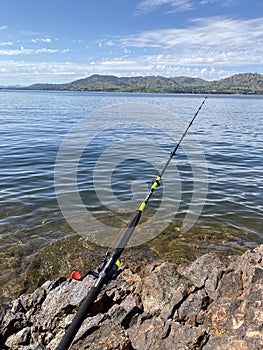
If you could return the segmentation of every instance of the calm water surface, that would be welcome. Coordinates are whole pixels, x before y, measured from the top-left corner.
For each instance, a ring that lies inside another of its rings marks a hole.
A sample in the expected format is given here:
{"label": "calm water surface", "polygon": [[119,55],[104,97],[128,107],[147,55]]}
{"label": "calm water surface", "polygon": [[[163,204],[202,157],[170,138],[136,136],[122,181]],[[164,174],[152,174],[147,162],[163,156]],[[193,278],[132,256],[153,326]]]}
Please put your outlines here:
{"label": "calm water surface", "polygon": [[[169,138],[165,138],[162,133],[168,133],[178,141],[182,130],[170,115],[124,116],[122,120],[108,115],[94,118],[94,111],[111,105],[129,103],[152,104],[173,112],[187,125],[203,100],[203,96],[191,95],[121,94],[109,93],[2,91],[0,93],[0,145],[1,149],[0,186],[1,195],[0,210],[0,253],[1,265],[6,267],[0,273],[0,282],[4,282],[7,274],[11,274],[22,261],[54,241],[74,233],[73,229],[68,225],[59,208],[54,187],[54,170],[58,150],[64,138],[75,124],[90,115],[89,124],[91,132],[106,130],[95,142],[89,144],[79,163],[79,188],[83,201],[89,210],[110,225],[118,225],[118,221],[100,201],[92,191],[92,172],[99,156],[109,145],[109,141],[118,138],[123,143],[133,134],[149,142],[161,144],[168,157],[174,146]],[[169,190],[168,201],[163,213],[165,225],[165,215],[173,209],[173,204],[177,209],[172,224],[167,227],[162,234],[150,243],[155,251],[163,256],[176,257],[178,252],[195,251],[197,255],[209,251],[223,251],[229,253],[256,246],[262,242],[263,202],[263,98],[254,96],[221,96],[215,95],[209,97],[187,136],[183,142],[190,147],[193,135],[200,146],[205,157],[208,170],[208,188],[207,197],[200,216],[191,229],[184,233],[180,229],[193,195],[193,177],[191,168],[182,150],[173,161],[176,171],[174,187]],[[162,167],[166,159],[157,159],[155,152],[149,152],[147,163],[140,144],[137,151],[137,159],[128,159],[116,168],[112,175],[112,190],[116,198],[125,205],[126,199],[131,201],[132,195],[142,200],[147,192],[147,186]],[[132,181],[142,182],[143,186],[136,186],[136,195],[132,189]],[[180,198],[176,195],[178,178],[180,182]],[[127,149],[136,148],[136,141],[127,145]],[[105,173],[111,166],[110,160],[105,163]],[[158,195],[152,210],[158,210]],[[10,262],[15,250],[16,261]],[[151,164],[161,164],[157,168]],[[160,187],[160,195],[165,192]]]}

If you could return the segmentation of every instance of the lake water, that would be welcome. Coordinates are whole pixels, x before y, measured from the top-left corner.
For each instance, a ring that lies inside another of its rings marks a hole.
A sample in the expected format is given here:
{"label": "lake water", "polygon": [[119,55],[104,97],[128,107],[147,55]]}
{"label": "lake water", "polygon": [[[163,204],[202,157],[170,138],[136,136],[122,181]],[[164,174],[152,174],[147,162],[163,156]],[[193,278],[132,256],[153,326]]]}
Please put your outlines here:
{"label": "lake water", "polygon": [[[11,274],[26,259],[54,241],[77,232],[91,240],[98,233],[98,243],[105,245],[116,235],[115,231],[124,226],[129,215],[140,203],[148,192],[149,186],[161,170],[184,130],[203,100],[202,95],[176,95],[107,93],[19,91],[2,91],[0,93],[0,145],[1,149],[0,184],[1,197],[0,208],[0,253],[1,265],[6,267],[0,273],[0,282],[6,281],[6,274]],[[160,256],[175,257],[180,249],[186,253],[193,250],[196,255],[212,251],[231,253],[262,244],[263,232],[263,96],[242,96],[210,95],[184,140],[165,175],[163,185],[156,190],[156,197],[145,211],[146,226],[139,228],[132,245],[144,243],[155,237],[149,244]],[[82,203],[89,214],[79,220],[85,226],[79,228],[68,223],[63,215],[73,211],[77,223],[79,203],[72,197],[69,173],[73,164],[77,169],[77,187]],[[73,135],[76,125],[83,132],[80,139],[69,140],[67,145],[80,144],[68,159],[66,155],[58,166],[58,152],[66,135]],[[104,227],[109,228],[106,241]],[[114,110],[121,105],[121,113]],[[58,182],[55,187],[54,178]]]}

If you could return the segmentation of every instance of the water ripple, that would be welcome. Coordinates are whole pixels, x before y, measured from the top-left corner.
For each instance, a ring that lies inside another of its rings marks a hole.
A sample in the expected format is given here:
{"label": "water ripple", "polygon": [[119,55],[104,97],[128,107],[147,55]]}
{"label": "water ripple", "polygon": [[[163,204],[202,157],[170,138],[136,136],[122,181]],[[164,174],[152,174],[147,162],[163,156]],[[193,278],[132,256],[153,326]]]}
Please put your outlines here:
{"label": "water ripple", "polygon": [[[30,248],[22,254],[30,256],[34,250],[72,231],[64,221],[57,203],[54,187],[54,168],[58,149],[64,137],[75,123],[92,111],[111,104],[136,102],[151,103],[175,112],[185,123],[189,122],[201,100],[200,96],[177,95],[125,94],[54,93],[2,91],[0,113],[1,180],[0,187],[1,200],[0,207],[0,239],[2,251],[8,254],[20,241]],[[169,251],[176,241],[200,244],[200,249],[228,250],[237,245],[249,247],[262,242],[263,194],[263,112],[263,97],[210,96],[202,111],[184,142],[185,147],[193,154],[197,151],[192,147],[191,134],[195,135],[203,148],[209,171],[209,187],[205,204],[195,228],[185,235],[176,234],[175,227],[179,227],[189,207],[193,193],[193,180],[191,166],[181,148],[173,162],[178,173],[174,180],[181,183],[181,198],[179,198],[176,184],[169,189],[167,205],[163,211],[163,223],[173,208],[178,208],[171,231],[166,230],[168,243],[164,237],[162,242]],[[78,172],[79,189],[82,200],[95,215],[105,216],[112,220],[113,214],[99,202],[93,187],[93,169],[102,151],[112,143],[123,143],[130,137],[131,129],[136,132],[139,138],[159,143],[168,156],[174,146],[169,138],[162,137],[161,130],[170,134],[177,141],[182,131],[178,130],[172,118],[162,119],[162,116],[138,116],[137,120],[129,120],[128,114],[121,120],[114,120],[105,115],[101,120],[90,120],[90,130],[101,130],[102,125],[108,132],[96,137],[96,144],[91,142],[80,160]],[[135,159],[128,159],[113,170],[111,180],[112,192],[115,198],[125,206],[126,201],[133,201],[135,187],[136,199],[143,199],[151,183],[166,160],[156,158],[155,152],[150,151],[147,155],[149,162],[139,162]],[[148,212],[157,210],[163,193],[161,187]],[[104,162],[105,172],[113,166],[112,159]],[[62,174],[65,187],[71,177],[69,173]],[[136,150],[139,160],[145,150],[140,147]],[[103,174],[96,177],[97,185],[103,182]],[[119,150],[119,156],[125,156],[125,150],[122,146]],[[114,199],[108,197],[109,206],[113,205]],[[151,166],[152,162],[159,164],[157,169]],[[116,124],[121,126],[116,133]],[[146,133],[143,125],[148,125]],[[195,206],[191,208],[194,214]]]}

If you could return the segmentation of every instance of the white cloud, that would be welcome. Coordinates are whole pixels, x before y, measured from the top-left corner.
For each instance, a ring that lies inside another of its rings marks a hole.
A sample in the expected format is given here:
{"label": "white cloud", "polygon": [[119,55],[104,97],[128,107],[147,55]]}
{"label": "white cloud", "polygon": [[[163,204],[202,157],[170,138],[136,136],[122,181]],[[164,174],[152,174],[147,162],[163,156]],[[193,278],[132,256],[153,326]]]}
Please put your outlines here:
{"label": "white cloud", "polygon": [[204,5],[205,7],[205,5],[216,4],[216,3],[223,6],[224,7],[228,7],[234,5],[238,4],[237,3],[237,0],[201,0],[200,3],[200,5]]}
{"label": "white cloud", "polygon": [[[168,62],[176,61],[178,65],[199,66],[206,65],[221,66],[234,66],[236,67],[244,65],[262,65],[263,49],[263,17],[254,19],[244,20],[237,20],[219,17],[195,19],[188,28],[180,29],[176,28],[160,30],[152,30],[143,32],[125,37],[119,38],[119,43],[122,47],[130,50],[132,48],[142,53],[146,50],[149,52],[163,52],[158,56]],[[152,54],[152,62],[156,60],[157,55]]]}
{"label": "white cloud", "polygon": [[57,49],[53,49],[41,48],[42,49],[38,49],[32,52],[35,52],[33,53],[39,54],[46,53],[51,54],[60,52],[61,51]]}
{"label": "white cloud", "polygon": [[45,48],[35,49],[29,49],[22,47],[18,48],[20,49],[0,49],[0,56],[13,56],[26,55],[41,54],[45,53],[46,54],[65,53],[69,51],[69,49],[60,50],[56,49]]}
{"label": "white cloud", "polygon": [[151,30],[121,38],[120,41],[121,45],[127,47],[137,47],[142,48],[149,47],[154,48],[171,49],[179,46],[188,47],[201,47],[212,48],[210,47],[227,48],[231,47],[234,48],[241,47],[245,45],[254,46],[259,44],[263,46],[263,17],[261,18],[245,20],[238,20],[216,17],[202,18],[194,20],[191,26],[187,28],[181,29],[176,28],[159,30]]}
{"label": "white cloud", "polygon": [[119,76],[135,76],[158,75],[167,76],[167,77],[184,75],[186,76],[199,77],[210,80],[224,78],[235,73],[235,71],[227,69],[217,68],[210,65],[205,66],[187,65],[188,61],[177,61],[172,57],[160,55],[154,56],[143,56],[132,59],[118,58],[110,60],[106,60],[94,63],[93,69],[96,68],[96,73],[103,74],[113,74]]}
{"label": "white cloud", "polygon": [[4,30],[8,28],[8,26],[6,25],[2,25],[1,27],[0,25],[0,30]]}
{"label": "white cloud", "polygon": [[113,41],[110,40],[106,42],[105,45],[105,46],[109,47],[114,46],[114,45]]}
{"label": "white cloud", "polygon": [[47,43],[51,43],[52,39],[51,41],[51,38],[35,38],[30,41],[34,43],[42,42]]}
{"label": "white cloud", "polygon": [[184,12],[189,11],[200,6],[206,6],[210,5],[217,4],[223,7],[229,7],[237,4],[237,0],[194,0],[196,1],[190,0],[142,0],[138,5],[135,12],[135,15],[139,15],[146,14],[164,6],[165,6],[171,9],[166,11],[166,13],[180,12]]}
{"label": "white cloud", "polygon": [[9,41],[5,42],[0,42],[0,47],[3,46],[9,46],[13,45],[13,43]]}
{"label": "white cloud", "polygon": [[0,72],[0,84],[3,85],[4,78],[10,82],[10,79],[15,79],[15,83],[26,85],[33,83],[40,82],[61,83],[71,81],[94,74],[112,74],[118,76],[142,76],[151,75],[174,76],[183,75],[195,77],[199,77],[210,80],[223,78],[238,72],[233,68],[230,69],[226,66],[224,70],[221,66],[216,66],[212,62],[205,64],[203,58],[196,57],[194,62],[190,62],[187,58],[179,60],[175,60],[173,56],[159,55],[153,56],[141,56],[133,59],[123,58],[117,58],[109,60],[92,61],[88,64],[83,64],[47,62],[1,62],[2,72]]}
{"label": "white cloud", "polygon": [[25,54],[29,54],[33,51],[31,50],[27,50],[22,47],[18,49],[0,49],[0,56],[15,56]]}
{"label": "white cloud", "polygon": [[77,65],[69,63],[45,62],[32,62],[2,61],[0,64],[1,69],[0,72],[0,85],[18,84],[27,85],[37,82],[63,82],[71,80],[71,76],[74,80],[77,75],[81,75],[84,68],[85,70],[85,66],[81,65]]}
{"label": "white cloud", "polygon": [[183,75],[195,77],[201,77],[205,79],[219,79],[232,75],[235,71],[220,68],[208,67],[184,66],[173,60],[168,57],[158,57],[148,56],[135,59],[116,58],[111,60],[93,61],[88,64],[62,63],[54,62],[24,62],[4,61],[0,62],[0,85],[9,85],[14,84],[29,85],[35,83],[65,83],[94,74],[112,74],[118,76],[141,76],[150,75],[177,76]]}
{"label": "white cloud", "polygon": [[135,12],[136,15],[149,13],[150,12],[161,6],[165,5],[169,5],[171,9],[169,12],[181,12],[188,11],[193,8],[189,0],[142,0],[138,5]]}

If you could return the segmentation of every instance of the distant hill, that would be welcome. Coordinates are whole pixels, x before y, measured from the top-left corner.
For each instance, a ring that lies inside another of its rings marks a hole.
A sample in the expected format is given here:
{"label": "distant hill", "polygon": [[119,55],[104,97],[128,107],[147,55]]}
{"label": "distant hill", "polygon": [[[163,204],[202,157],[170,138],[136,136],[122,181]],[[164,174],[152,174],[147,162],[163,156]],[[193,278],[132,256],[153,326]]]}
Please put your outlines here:
{"label": "distant hill", "polygon": [[64,84],[34,84],[27,87],[25,89],[36,90],[47,90],[70,91],[93,91],[116,92],[136,92],[159,93],[206,93],[229,94],[263,94],[263,75],[254,73],[247,73],[243,74],[237,74],[225,79],[214,81],[208,81],[198,78],[183,77],[185,76],[167,78],[160,76],[132,77],[123,77],[119,78],[111,75],[93,75],[89,77]]}

